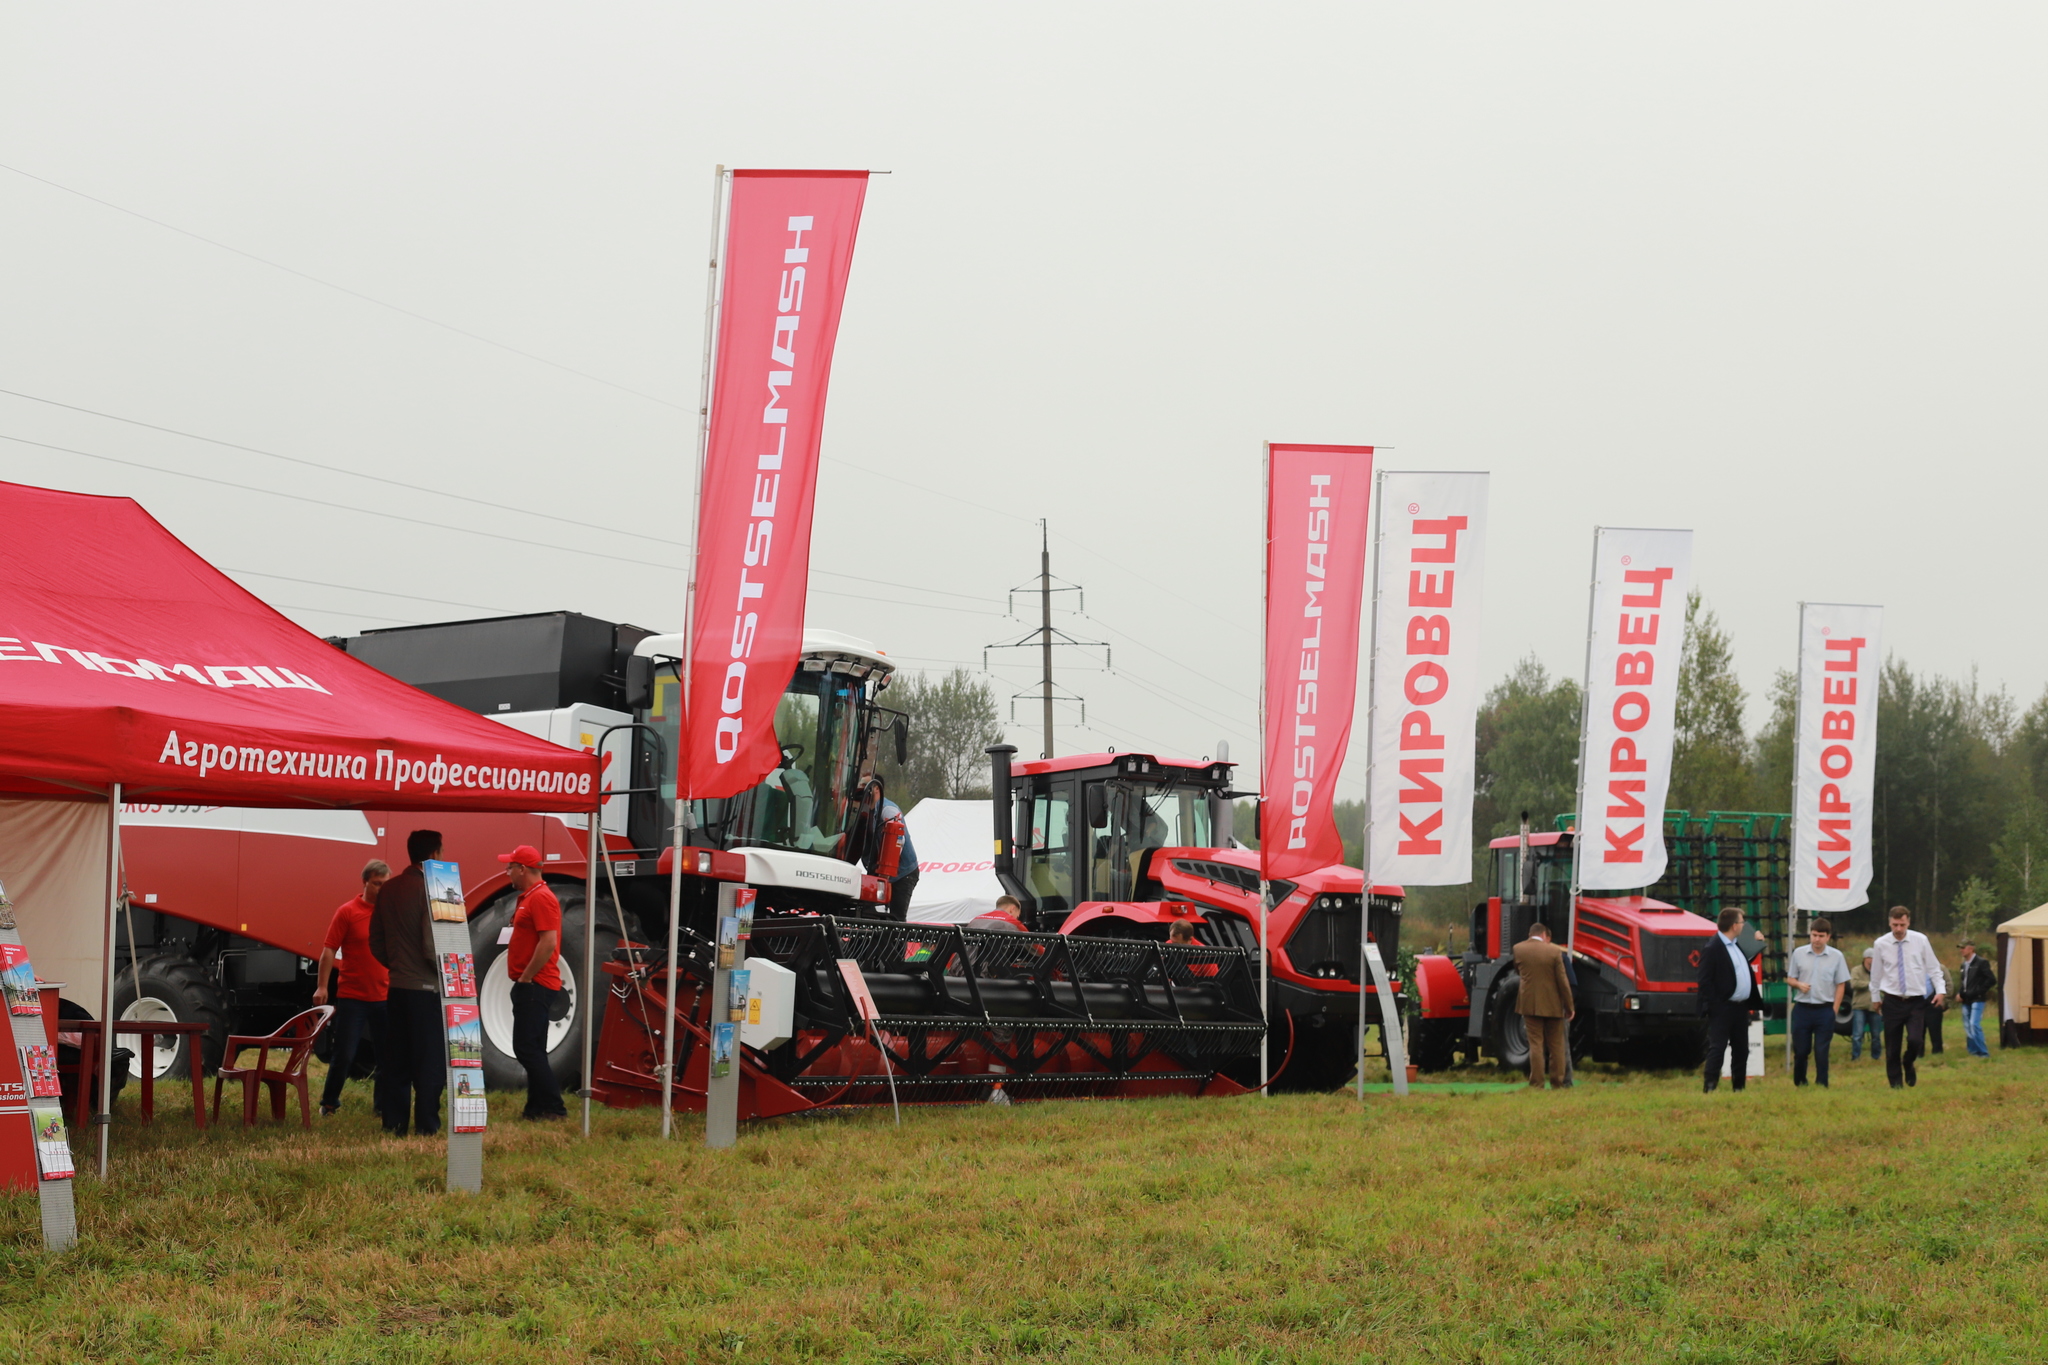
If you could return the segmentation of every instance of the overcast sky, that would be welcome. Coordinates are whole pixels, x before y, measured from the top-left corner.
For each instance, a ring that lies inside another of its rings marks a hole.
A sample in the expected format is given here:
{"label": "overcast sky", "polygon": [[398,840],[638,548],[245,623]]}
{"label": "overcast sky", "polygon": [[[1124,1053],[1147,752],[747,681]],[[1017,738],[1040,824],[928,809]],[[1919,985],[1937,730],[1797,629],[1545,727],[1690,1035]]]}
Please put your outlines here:
{"label": "overcast sky", "polygon": [[[911,667],[981,666],[983,645],[1021,634],[1004,594],[1037,573],[1037,517],[1050,518],[1055,573],[1088,589],[1072,634],[1114,642],[1115,673],[1063,673],[1088,706],[1058,744],[1255,759],[1262,440],[1381,444],[1383,467],[1493,471],[1484,657],[1490,678],[1531,652],[1557,673],[1582,669],[1591,530],[1597,524],[1693,527],[1696,580],[1731,632],[1755,723],[1773,671],[1791,665],[1799,599],[1884,603],[1887,648],[1919,668],[1980,677],[2030,703],[2048,681],[2042,571],[2048,13],[2035,6],[625,6],[0,6],[0,319],[1,387],[0,433],[130,464],[0,440],[0,479],[134,497],[200,551],[316,632],[554,608],[680,630],[713,165],[888,169],[869,192],[833,374],[813,564],[812,622],[868,637]],[[591,525],[587,528],[168,435],[36,398]],[[1005,698],[1036,677],[1023,656],[996,671]],[[1011,738],[1037,753],[1036,709],[1021,704]]]}

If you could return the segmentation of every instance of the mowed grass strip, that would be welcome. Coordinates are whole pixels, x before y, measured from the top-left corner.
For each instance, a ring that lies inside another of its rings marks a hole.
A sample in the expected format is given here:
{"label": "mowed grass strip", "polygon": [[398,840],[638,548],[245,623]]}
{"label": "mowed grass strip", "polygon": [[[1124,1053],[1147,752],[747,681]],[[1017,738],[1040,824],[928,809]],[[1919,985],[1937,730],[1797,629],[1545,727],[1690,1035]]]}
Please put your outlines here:
{"label": "mowed grass strip", "polygon": [[2047,1052],[1928,1059],[1917,1090],[1893,1093],[1870,1061],[1849,1065],[1840,1047],[1833,1090],[1795,1090],[1778,1074],[1740,1095],[1700,1096],[1696,1077],[1593,1074],[1569,1094],[1349,1096],[916,1109],[897,1131],[884,1110],[753,1125],[731,1152],[709,1153],[687,1115],[677,1142],[659,1142],[653,1112],[599,1112],[596,1136],[517,1122],[518,1096],[498,1096],[481,1197],[444,1194],[442,1143],[382,1137],[356,1084],[342,1115],[305,1134],[295,1126],[193,1133],[176,1105],[145,1130],[123,1101],[114,1181],[79,1180],[81,1246],[57,1257],[40,1252],[32,1198],[0,1200],[0,1359],[78,1361],[1561,1361],[2011,1362],[2048,1359]]}

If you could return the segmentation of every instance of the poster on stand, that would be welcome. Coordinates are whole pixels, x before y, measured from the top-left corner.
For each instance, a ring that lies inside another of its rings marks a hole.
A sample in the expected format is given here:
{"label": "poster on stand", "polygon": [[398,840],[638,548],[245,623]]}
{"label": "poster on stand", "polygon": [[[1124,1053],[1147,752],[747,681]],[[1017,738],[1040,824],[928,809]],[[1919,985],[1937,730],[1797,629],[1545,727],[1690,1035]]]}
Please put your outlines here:
{"label": "poster on stand", "polygon": [[1375,884],[1462,885],[1471,879],[1477,712],[1481,693],[1479,646],[1489,476],[1485,473],[1384,471],[1379,477],[1378,537],[1371,671],[1370,878]]}
{"label": "poster on stand", "polygon": [[481,1068],[483,1059],[483,1044],[479,1009],[475,1004],[449,1003],[444,1005],[449,1065],[456,1068]]}
{"label": "poster on stand", "polygon": [[1579,886],[1585,889],[1636,889],[1662,879],[1668,862],[1663,817],[1671,774],[1678,678],[1685,630],[1685,601],[1691,585],[1692,531],[1601,527],[1596,529],[1577,809],[1576,867]]}
{"label": "poster on stand", "polygon": [[1866,905],[1873,866],[1872,824],[1879,682],[1881,606],[1807,603],[1801,604],[1794,798],[1794,907],[1807,912],[1839,913]]}
{"label": "poster on stand", "polygon": [[459,924],[467,921],[459,864],[449,862],[430,860],[422,864],[431,917],[434,921]]}
{"label": "poster on stand", "polygon": [[713,1025],[710,1073],[713,1078],[724,1078],[730,1074],[736,1035],[736,1024],[729,1022],[720,1022]]}
{"label": "poster on stand", "polygon": [[727,995],[727,1011],[729,1021],[735,1023],[744,1022],[748,995],[751,983],[751,971],[743,968],[732,971],[728,980]]}

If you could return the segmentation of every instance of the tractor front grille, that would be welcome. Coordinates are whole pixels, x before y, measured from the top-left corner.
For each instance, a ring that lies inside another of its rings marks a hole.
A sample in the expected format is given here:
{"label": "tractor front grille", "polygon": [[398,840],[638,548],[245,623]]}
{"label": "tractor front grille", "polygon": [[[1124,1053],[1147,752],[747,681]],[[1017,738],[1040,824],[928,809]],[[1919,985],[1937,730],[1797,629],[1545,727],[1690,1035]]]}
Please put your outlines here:
{"label": "tractor front grille", "polygon": [[1645,930],[1640,933],[1642,969],[1647,981],[1661,983],[1697,983],[1703,947],[1712,940],[1713,935],[1680,935],[1660,933]]}
{"label": "tractor front grille", "polygon": [[[1356,894],[1318,894],[1311,897],[1308,909],[1285,944],[1294,969],[1310,977],[1357,983],[1360,969],[1360,896]],[[1391,977],[1399,973],[1399,901],[1393,898],[1374,896],[1370,913],[1370,929]]]}

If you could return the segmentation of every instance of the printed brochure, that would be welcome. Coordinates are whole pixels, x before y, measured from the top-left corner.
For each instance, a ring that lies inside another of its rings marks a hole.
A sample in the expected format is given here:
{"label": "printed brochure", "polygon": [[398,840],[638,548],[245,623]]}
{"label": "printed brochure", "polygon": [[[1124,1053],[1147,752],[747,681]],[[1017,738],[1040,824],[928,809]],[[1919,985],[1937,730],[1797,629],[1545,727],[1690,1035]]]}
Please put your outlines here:
{"label": "printed brochure", "polygon": [[48,1100],[32,1101],[29,1110],[40,1175],[43,1180],[67,1179],[75,1175],[60,1102]]}
{"label": "printed brochure", "polygon": [[22,1072],[29,1098],[61,1098],[61,1082],[55,1048],[47,1044],[35,1044],[21,1048]]}
{"label": "printed brochure", "polygon": [[[452,1102],[452,1130],[457,1133],[481,1132],[486,1130],[488,1123],[488,1106],[479,1084],[477,1091],[473,1093],[464,1090],[460,1084]],[[459,1082],[467,1082],[469,1077],[463,1076],[458,1078]]]}
{"label": "printed brochure", "polygon": [[737,1024],[745,1021],[751,978],[751,970],[739,969],[731,972],[728,979],[727,995],[728,1003],[728,1019]]}
{"label": "printed brochure", "polygon": [[444,1006],[446,1025],[449,1065],[458,1068],[480,1068],[482,1064],[483,1046],[480,1018],[477,1005],[452,1003]]}
{"label": "printed brochure", "polygon": [[466,907],[464,902],[459,865],[451,862],[429,860],[422,866],[432,920],[459,924],[466,922]]}
{"label": "printed brochure", "polygon": [[474,998],[476,994],[474,966],[472,953],[460,953],[442,954],[440,961],[442,995],[451,998]]}
{"label": "printed brochure", "polygon": [[42,1012],[40,996],[26,949],[18,944],[0,944],[0,986],[11,1014],[40,1016]]}

